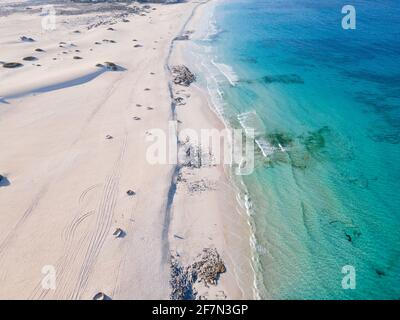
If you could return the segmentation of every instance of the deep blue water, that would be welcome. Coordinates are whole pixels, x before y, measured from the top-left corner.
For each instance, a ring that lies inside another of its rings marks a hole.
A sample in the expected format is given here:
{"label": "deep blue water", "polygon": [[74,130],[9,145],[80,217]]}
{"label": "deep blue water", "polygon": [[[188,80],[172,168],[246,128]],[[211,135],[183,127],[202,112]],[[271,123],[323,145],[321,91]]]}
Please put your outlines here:
{"label": "deep blue water", "polygon": [[[277,151],[267,157],[258,154],[256,170],[252,175],[242,177],[252,202],[251,219],[257,244],[255,248],[258,289],[262,298],[327,299],[383,299],[400,297],[400,215],[399,207],[400,153],[400,3],[396,1],[350,1],[356,10],[356,30],[344,30],[341,26],[341,7],[349,2],[334,0],[232,0],[220,2],[216,9],[214,19],[217,32],[203,43],[215,63],[232,66],[230,72],[225,72],[235,84],[222,80],[217,84],[224,95],[224,115],[233,126],[240,127],[236,116],[252,110],[262,121],[266,130],[261,137],[272,146],[282,145],[286,151]],[[356,289],[342,289],[342,267],[346,265],[354,266],[356,273]]]}

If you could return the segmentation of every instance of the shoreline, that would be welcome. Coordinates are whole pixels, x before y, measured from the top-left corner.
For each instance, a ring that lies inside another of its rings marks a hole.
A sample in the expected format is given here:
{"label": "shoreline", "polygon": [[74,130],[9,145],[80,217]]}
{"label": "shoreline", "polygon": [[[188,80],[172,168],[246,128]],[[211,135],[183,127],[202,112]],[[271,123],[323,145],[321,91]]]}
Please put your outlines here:
{"label": "shoreline", "polygon": [[[247,198],[249,193],[246,185],[241,177],[235,176],[232,166],[224,166],[223,170],[229,182],[235,189],[235,200],[239,205],[240,214],[246,216],[246,224],[248,228],[249,235],[248,239],[250,247],[251,267],[253,274],[253,279],[252,286],[253,294],[251,298],[257,300],[261,299],[260,289],[257,280],[257,270],[259,263],[257,253],[257,242],[255,238],[255,234],[252,217],[251,206],[251,199]],[[205,80],[207,88],[201,86],[196,83],[194,85],[201,91],[207,101],[208,108],[218,119],[225,129],[234,129],[224,115],[223,106],[221,110],[216,106],[222,103],[221,102],[213,101],[213,94],[208,87],[208,80]],[[210,36],[214,36],[214,32],[219,33],[215,28],[214,22],[212,21],[217,5],[225,1],[223,0],[206,0],[202,9],[205,10],[209,9],[213,11],[208,17],[208,25],[205,37],[208,40]],[[211,60],[211,64],[216,68],[231,85],[234,85],[230,76],[225,73],[215,62],[214,60]],[[197,19],[207,14],[204,12],[202,13],[198,13]],[[212,8],[203,8],[207,6],[212,6]],[[197,25],[201,22],[195,22]],[[186,57],[187,61],[190,58]],[[204,36],[203,34],[200,39]]]}
{"label": "shoreline", "polygon": [[[235,271],[237,265],[242,274],[234,274],[236,284],[240,289],[240,295],[234,294],[229,299],[253,299],[259,295],[255,286],[255,276],[252,262],[248,263],[248,259],[252,260],[252,249],[231,239],[225,241],[233,241],[234,245],[228,246],[224,249],[232,249],[241,252],[238,257],[229,256],[230,263]],[[238,203],[239,188],[234,180],[231,176],[232,170],[230,166],[222,165],[218,164],[218,170],[220,177],[220,181],[225,185],[220,193],[226,192],[229,197],[229,201],[232,205],[228,211],[232,213],[237,214],[240,221],[239,226],[234,223],[226,228],[228,230],[221,231],[226,233],[226,238],[232,237],[229,233],[238,233],[247,238],[250,246],[250,224],[248,214],[244,209],[242,203]],[[184,119],[182,128],[189,127],[198,129],[199,113],[202,113],[205,118],[208,118],[206,123],[202,123],[201,130],[209,126],[214,129],[218,128],[219,130],[228,129],[227,125],[221,115],[217,114],[212,105],[209,94],[205,88],[201,88],[196,82],[191,85],[189,92],[191,99],[195,98],[201,100],[201,110],[196,110],[196,120],[194,121],[187,116],[185,108],[192,108],[192,105],[181,107],[183,110],[177,110],[176,113],[179,119]],[[204,23],[204,14],[203,10],[210,10],[209,5],[214,5],[215,1],[209,0],[198,4],[184,25],[181,35],[186,31],[193,31],[196,35],[196,30],[200,23]],[[186,41],[174,41],[171,55],[175,64],[190,64],[186,55],[185,51],[190,50],[186,44],[192,40]],[[226,214],[224,208],[219,213],[222,217]],[[253,277],[250,286],[249,279]],[[197,175],[202,177],[202,172]],[[249,272],[254,274],[249,277]],[[208,170],[200,168],[200,170]]]}

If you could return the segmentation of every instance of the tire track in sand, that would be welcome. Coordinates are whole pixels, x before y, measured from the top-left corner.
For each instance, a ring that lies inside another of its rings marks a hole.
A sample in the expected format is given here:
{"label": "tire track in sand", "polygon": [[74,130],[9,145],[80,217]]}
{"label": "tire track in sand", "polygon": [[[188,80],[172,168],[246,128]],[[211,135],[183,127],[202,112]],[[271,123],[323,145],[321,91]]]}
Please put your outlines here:
{"label": "tire track in sand", "polygon": [[76,283],[72,292],[70,298],[74,299],[78,299],[87,286],[89,278],[91,272],[107,236],[109,234],[115,209],[117,203],[120,169],[125,153],[127,145],[127,133],[125,133],[124,141],[123,141],[119,156],[116,161],[113,169],[110,175],[106,179],[101,198],[98,207],[95,229],[90,238],[85,254],[81,269],[79,274],[77,283]]}

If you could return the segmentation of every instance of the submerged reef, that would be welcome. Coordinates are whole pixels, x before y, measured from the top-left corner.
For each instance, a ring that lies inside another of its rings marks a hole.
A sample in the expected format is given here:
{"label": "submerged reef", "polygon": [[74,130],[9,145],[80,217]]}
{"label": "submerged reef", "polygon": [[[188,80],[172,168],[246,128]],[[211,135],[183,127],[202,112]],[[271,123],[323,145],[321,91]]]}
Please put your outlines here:
{"label": "submerged reef", "polygon": [[280,147],[278,146],[286,147],[291,146],[294,140],[292,135],[288,133],[282,132],[275,132],[267,135],[267,138],[270,143],[275,147]]}
{"label": "submerged reef", "polygon": [[299,136],[300,141],[302,142],[307,151],[311,154],[315,154],[319,152],[326,146],[326,141],[325,141],[327,134],[328,136],[331,132],[330,128],[327,126],[325,126],[315,131],[309,132],[307,134]]}
{"label": "submerged reef", "polygon": [[281,84],[304,84],[304,81],[299,75],[295,74],[281,74],[277,75],[266,75],[261,78],[257,79],[241,79],[239,82],[247,84],[262,83],[267,84],[267,85],[276,83]]}
{"label": "submerged reef", "polygon": [[390,92],[383,94],[370,93],[364,92],[358,92],[355,97],[355,101],[365,107],[366,111],[374,114],[377,118],[381,120],[380,124],[375,122],[372,126],[368,137],[375,142],[379,143],[398,144],[400,143],[400,110],[399,106],[400,102],[398,96],[395,95],[400,93],[398,92]]}
{"label": "submerged reef", "polygon": [[275,131],[265,135],[266,140],[274,151],[267,155],[265,162],[268,166],[272,167],[277,164],[290,164],[293,168],[303,170],[308,168],[316,161],[350,161],[354,159],[354,153],[351,145],[347,142],[345,138],[336,133],[328,126],[323,126],[321,128],[298,135],[297,136],[289,132],[281,131]]}
{"label": "submerged reef", "polygon": [[268,75],[263,77],[262,80],[265,83],[269,84],[273,83],[292,84],[304,84],[304,80],[298,75],[294,74],[285,74],[281,75]]}

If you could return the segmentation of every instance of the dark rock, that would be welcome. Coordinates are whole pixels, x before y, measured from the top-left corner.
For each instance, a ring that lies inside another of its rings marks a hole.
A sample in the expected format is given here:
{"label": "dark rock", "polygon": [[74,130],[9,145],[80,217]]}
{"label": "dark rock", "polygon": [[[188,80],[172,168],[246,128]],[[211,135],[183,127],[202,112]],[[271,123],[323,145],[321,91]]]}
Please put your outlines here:
{"label": "dark rock", "polygon": [[109,139],[113,139],[114,138],[110,135],[106,135],[106,139],[111,140]]}
{"label": "dark rock", "polygon": [[8,63],[4,63],[3,66],[5,68],[18,68],[23,66],[23,64],[15,62],[10,62]]}
{"label": "dark rock", "polygon": [[74,56],[73,59],[78,60],[84,59],[83,58],[78,56]]}
{"label": "dark rock", "polygon": [[38,48],[34,50],[37,52],[44,52],[46,51],[40,48]]}
{"label": "dark rock", "polygon": [[113,235],[117,238],[123,238],[126,234],[121,228],[117,228],[114,232]]}
{"label": "dark rock", "polygon": [[20,39],[21,41],[26,42],[34,42],[35,40],[33,38],[24,36],[21,36]]}
{"label": "dark rock", "polygon": [[103,292],[99,292],[95,294],[93,298],[93,300],[111,300],[111,298],[104,293]]}
{"label": "dark rock", "polygon": [[106,62],[104,63],[108,70],[109,69],[113,71],[117,71],[118,70],[118,66],[115,63],[111,62]]}
{"label": "dark rock", "polygon": [[185,34],[184,35],[180,35],[174,38],[175,41],[182,41],[189,40],[189,35]]}
{"label": "dark rock", "polygon": [[2,187],[10,185],[10,183],[8,179],[6,179],[8,178],[2,175],[0,175],[0,187]]}
{"label": "dark rock", "polygon": [[23,60],[26,61],[34,61],[39,60],[37,58],[32,56],[27,56],[29,57],[24,57]]}
{"label": "dark rock", "polygon": [[178,97],[174,98],[174,100],[175,104],[179,106],[181,105],[185,105],[187,103],[183,100],[185,99],[181,97]]}
{"label": "dark rock", "polygon": [[126,192],[128,194],[126,195],[133,196],[137,194],[132,190],[129,190]]}

